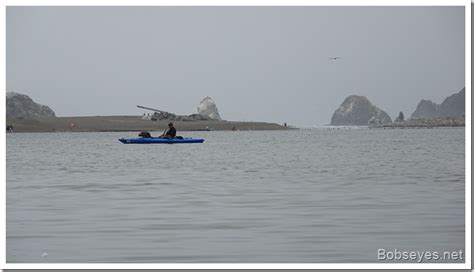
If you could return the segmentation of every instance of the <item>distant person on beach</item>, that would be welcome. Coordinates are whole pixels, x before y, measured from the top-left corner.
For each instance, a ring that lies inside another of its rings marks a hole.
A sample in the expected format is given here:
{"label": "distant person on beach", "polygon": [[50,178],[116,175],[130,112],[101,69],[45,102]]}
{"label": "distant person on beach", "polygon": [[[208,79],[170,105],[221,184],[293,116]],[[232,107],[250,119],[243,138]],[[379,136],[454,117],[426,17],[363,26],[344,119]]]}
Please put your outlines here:
{"label": "distant person on beach", "polygon": [[176,136],[176,130],[172,122],[171,121],[168,125],[169,128],[168,129],[165,133],[158,137],[163,138],[175,138]]}

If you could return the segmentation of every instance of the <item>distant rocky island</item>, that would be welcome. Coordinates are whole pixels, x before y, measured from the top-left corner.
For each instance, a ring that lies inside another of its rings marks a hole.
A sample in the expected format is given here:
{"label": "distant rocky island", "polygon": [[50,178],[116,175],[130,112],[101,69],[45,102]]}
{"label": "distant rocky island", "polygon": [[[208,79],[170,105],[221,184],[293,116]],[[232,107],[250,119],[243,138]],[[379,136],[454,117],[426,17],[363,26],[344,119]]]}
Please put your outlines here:
{"label": "distant rocky island", "polygon": [[30,119],[46,117],[56,117],[55,113],[49,106],[39,104],[33,101],[29,96],[22,94],[14,92],[7,92],[6,97],[6,118]]}
{"label": "distant rocky island", "polygon": [[439,105],[429,100],[422,99],[409,120],[405,120],[403,112],[400,112],[394,122],[387,113],[374,105],[364,96],[352,95],[346,98],[339,108],[334,113],[331,119],[331,125],[338,126],[358,126],[381,127],[428,127],[451,126],[465,126],[465,87],[461,91],[448,97]]}
{"label": "distant rocky island", "polygon": [[441,104],[437,104],[429,100],[421,100],[416,109],[411,116],[412,119],[424,119],[433,118],[454,117],[458,117],[465,114],[465,87],[461,91],[446,98]]}
{"label": "distant rocky island", "polygon": [[440,104],[437,104],[429,100],[423,99],[421,100],[416,109],[412,114],[409,120],[392,124],[391,127],[452,127],[465,126],[465,88],[462,88],[459,92],[448,97]]}
{"label": "distant rocky island", "polygon": [[392,123],[391,117],[384,111],[372,104],[365,96],[352,95],[347,97],[344,101],[334,113],[331,119],[331,125],[336,126],[360,126],[367,125],[370,123],[380,125]]}

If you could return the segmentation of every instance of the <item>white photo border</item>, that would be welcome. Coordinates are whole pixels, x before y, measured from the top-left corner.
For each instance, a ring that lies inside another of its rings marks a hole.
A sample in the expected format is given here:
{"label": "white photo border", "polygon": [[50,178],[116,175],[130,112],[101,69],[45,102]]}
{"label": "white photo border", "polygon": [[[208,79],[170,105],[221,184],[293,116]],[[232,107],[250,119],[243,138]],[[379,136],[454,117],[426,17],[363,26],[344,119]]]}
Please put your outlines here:
{"label": "white photo border", "polygon": [[[0,58],[2,62],[0,79],[6,88],[6,7],[11,6],[465,6],[465,82],[466,93],[465,132],[465,239],[465,263],[303,263],[191,263],[187,264],[177,263],[145,263],[141,264],[115,263],[6,263],[6,132],[0,134],[1,150],[0,176],[5,182],[0,189],[0,202],[3,206],[0,210],[0,216],[3,220],[3,224],[0,224],[0,249],[0,269],[471,269],[471,1],[467,0],[193,0],[66,0],[4,0],[0,15],[0,33],[3,41],[0,46],[1,51]],[[6,95],[0,95],[0,110],[6,113]],[[3,113],[0,123],[4,128],[6,124],[6,117]]]}

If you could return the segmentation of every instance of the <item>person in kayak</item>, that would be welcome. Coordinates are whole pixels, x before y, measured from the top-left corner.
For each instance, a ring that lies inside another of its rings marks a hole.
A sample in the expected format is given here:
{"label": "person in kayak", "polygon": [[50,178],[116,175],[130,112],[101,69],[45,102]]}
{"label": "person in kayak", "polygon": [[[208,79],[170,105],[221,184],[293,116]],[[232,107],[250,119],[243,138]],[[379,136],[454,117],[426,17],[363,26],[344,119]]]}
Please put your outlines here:
{"label": "person in kayak", "polygon": [[165,133],[158,137],[161,138],[167,138],[171,139],[176,137],[176,130],[172,122],[171,121],[168,125],[169,128],[168,129]]}

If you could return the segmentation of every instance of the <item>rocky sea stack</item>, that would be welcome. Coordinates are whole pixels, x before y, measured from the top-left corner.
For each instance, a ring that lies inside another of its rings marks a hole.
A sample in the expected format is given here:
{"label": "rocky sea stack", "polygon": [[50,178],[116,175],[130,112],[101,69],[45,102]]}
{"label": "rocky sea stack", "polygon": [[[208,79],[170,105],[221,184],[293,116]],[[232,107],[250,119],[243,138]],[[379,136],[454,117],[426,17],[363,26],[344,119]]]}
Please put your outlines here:
{"label": "rocky sea stack", "polygon": [[208,96],[207,95],[200,103],[197,109],[199,115],[205,116],[211,118],[209,119],[218,120],[222,120],[220,116],[216,105],[212,99]]}
{"label": "rocky sea stack", "polygon": [[432,118],[453,117],[457,117],[464,116],[465,112],[465,87],[461,91],[446,98],[441,104],[437,104],[429,100],[421,100],[416,109],[411,116],[412,119],[427,119]]}
{"label": "rocky sea stack", "polygon": [[350,125],[356,126],[365,125],[369,125],[369,121],[374,124],[380,125],[392,123],[391,117],[385,112],[374,105],[364,96],[350,95],[352,96],[347,97],[337,110],[334,113],[331,119],[331,125],[337,126]]}
{"label": "rocky sea stack", "polygon": [[412,119],[425,118],[435,118],[439,116],[439,105],[429,100],[426,100],[422,99],[419,103],[415,111],[415,112],[412,113],[411,117]]}
{"label": "rocky sea stack", "polygon": [[43,105],[35,103],[29,96],[22,94],[14,92],[7,92],[6,97],[6,117],[10,118],[31,119],[45,117],[55,117],[55,113],[50,107]]}

